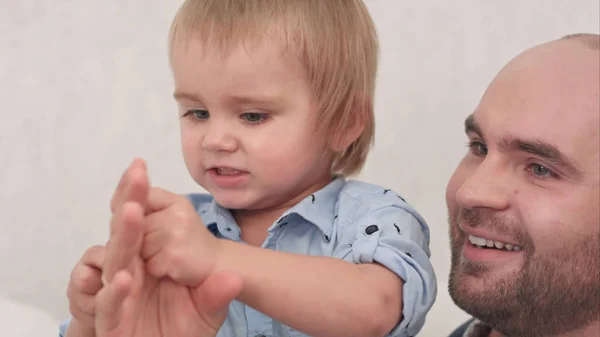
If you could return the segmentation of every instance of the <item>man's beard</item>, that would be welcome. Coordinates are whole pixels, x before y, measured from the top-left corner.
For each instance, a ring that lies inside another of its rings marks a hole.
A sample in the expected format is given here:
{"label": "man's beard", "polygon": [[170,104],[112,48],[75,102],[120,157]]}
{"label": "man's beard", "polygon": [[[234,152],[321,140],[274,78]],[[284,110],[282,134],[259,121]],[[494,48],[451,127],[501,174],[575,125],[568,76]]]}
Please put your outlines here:
{"label": "man's beard", "polygon": [[[506,336],[515,337],[525,337],[550,336],[581,329],[598,318],[600,310],[600,270],[599,261],[600,237],[596,232],[586,236],[573,237],[572,242],[558,242],[553,250],[536,254],[531,240],[527,234],[522,232],[523,226],[511,223],[496,214],[486,210],[467,210],[461,209],[457,219],[450,219],[451,252],[452,256],[449,284],[449,292],[454,302],[462,309],[476,318],[488,324]],[[463,245],[468,236],[458,228],[458,219],[472,226],[493,230],[498,233],[511,235],[524,245],[525,258],[521,269],[507,274],[502,278],[486,279],[490,266],[477,262],[463,260],[461,256]],[[478,292],[474,292],[467,281],[477,277],[485,289]]]}

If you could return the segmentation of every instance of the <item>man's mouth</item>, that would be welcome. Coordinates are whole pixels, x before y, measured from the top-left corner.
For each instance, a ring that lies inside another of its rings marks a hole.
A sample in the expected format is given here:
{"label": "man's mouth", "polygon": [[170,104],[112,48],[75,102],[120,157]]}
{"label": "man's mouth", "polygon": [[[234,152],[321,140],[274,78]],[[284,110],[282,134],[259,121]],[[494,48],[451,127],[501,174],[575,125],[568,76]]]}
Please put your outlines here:
{"label": "man's mouth", "polygon": [[519,252],[524,248],[520,246],[502,242],[491,240],[479,237],[473,235],[469,235],[468,240],[474,247],[482,249],[491,249],[507,251],[512,251]]}

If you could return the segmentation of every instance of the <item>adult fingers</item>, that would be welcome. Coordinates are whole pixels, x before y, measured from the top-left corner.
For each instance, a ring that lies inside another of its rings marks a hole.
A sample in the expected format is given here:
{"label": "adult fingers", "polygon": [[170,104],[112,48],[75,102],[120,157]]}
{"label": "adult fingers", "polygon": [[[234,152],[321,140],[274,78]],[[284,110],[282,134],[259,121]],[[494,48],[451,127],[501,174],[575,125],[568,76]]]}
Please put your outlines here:
{"label": "adult fingers", "polygon": [[145,162],[141,159],[135,159],[123,174],[111,199],[110,204],[111,213],[116,213],[120,205],[127,201],[133,201],[144,202],[146,197],[147,191],[149,184],[149,180],[147,176],[147,168]]}
{"label": "adult fingers", "polygon": [[110,283],[99,292],[96,298],[97,303],[96,316],[96,333],[98,337],[104,337],[111,332],[119,328],[124,318],[124,311],[125,302],[132,289],[132,284],[133,280],[131,275],[128,271],[120,270],[115,276],[112,282]]}
{"label": "adult fingers", "polygon": [[112,278],[118,271],[126,269],[132,271],[132,262],[139,254],[140,249],[143,237],[143,226],[144,216],[142,206],[134,202],[126,202],[123,206],[113,218],[113,227],[115,227],[115,231],[107,245],[105,259],[103,266],[103,277],[105,282],[110,282]]}

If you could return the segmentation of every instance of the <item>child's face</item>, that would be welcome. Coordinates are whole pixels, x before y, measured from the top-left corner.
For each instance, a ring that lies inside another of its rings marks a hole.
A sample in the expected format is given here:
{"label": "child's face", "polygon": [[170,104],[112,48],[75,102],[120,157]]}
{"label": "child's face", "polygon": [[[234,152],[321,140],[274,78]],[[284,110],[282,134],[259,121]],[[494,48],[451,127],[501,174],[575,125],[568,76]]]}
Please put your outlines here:
{"label": "child's face", "polygon": [[222,206],[234,209],[260,209],[290,206],[331,181],[329,156],[322,157],[324,153],[328,153],[324,134],[316,132],[316,106],[308,82],[305,78],[301,64],[289,54],[282,53],[282,45],[274,39],[265,38],[260,44],[234,46],[229,53],[223,54],[215,49],[206,49],[198,39],[192,39],[187,46],[182,43],[174,46],[172,63],[180,120],[182,143],[185,162],[193,179],[216,198]]}

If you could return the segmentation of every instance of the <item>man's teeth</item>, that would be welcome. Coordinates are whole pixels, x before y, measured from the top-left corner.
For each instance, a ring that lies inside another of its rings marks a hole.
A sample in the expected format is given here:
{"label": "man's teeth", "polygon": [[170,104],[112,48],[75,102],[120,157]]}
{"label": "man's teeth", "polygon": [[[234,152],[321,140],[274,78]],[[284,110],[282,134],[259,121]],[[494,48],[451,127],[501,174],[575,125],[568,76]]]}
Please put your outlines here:
{"label": "man's teeth", "polygon": [[483,238],[477,237],[469,234],[469,242],[474,245],[480,248],[486,247],[490,248],[494,248],[503,250],[514,251],[518,251],[522,250],[522,246],[514,245],[497,241],[490,240]]}

